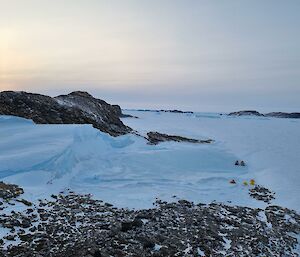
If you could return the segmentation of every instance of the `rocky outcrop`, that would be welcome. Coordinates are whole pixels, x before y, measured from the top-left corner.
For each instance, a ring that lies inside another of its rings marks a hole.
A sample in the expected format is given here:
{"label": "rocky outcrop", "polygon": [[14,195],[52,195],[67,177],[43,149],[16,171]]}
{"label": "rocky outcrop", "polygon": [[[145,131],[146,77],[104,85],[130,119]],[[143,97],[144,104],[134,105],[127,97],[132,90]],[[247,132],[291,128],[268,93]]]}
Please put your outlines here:
{"label": "rocky outcrop", "polygon": [[263,116],[267,117],[284,118],[300,118],[300,113],[294,112],[294,113],[276,112],[272,112],[264,114],[257,112],[259,111],[251,110],[244,110],[242,111],[232,112],[227,115],[232,116]]}
{"label": "rocky outcrop", "polygon": [[175,109],[173,110],[160,110],[160,112],[167,112],[172,113],[187,114],[193,114],[193,112],[191,111],[184,111]]}
{"label": "rocky outcrop", "polygon": [[262,186],[257,185],[253,188],[249,189],[249,195],[253,198],[259,201],[263,201],[267,203],[271,203],[272,200],[275,199],[275,193],[266,188]]}
{"label": "rocky outcrop", "polygon": [[142,257],[159,256],[186,256],[254,256],[297,256],[294,251],[297,245],[296,235],[300,233],[300,216],[295,211],[277,206],[269,206],[264,209],[260,209],[214,203],[208,204],[197,204],[184,200],[169,203],[157,200],[153,209],[133,210],[115,207],[100,200],[93,200],[90,195],[79,195],[69,191],[58,195],[52,195],[52,199],[42,200],[31,206],[26,206],[23,212],[21,207],[11,212],[6,211],[6,206],[0,206],[4,211],[0,213],[0,224],[7,232],[0,240],[0,256],[11,257],[82,257],[137,256]]}
{"label": "rocky outcrop", "polygon": [[264,115],[258,112],[259,111],[251,110],[244,110],[242,111],[232,112],[227,115],[232,116],[264,116]]}
{"label": "rocky outcrop", "polygon": [[23,189],[18,186],[14,184],[8,184],[1,181],[0,184],[0,199],[8,200],[14,198],[15,198],[24,193]]}
{"label": "rocky outcrop", "polygon": [[23,92],[5,91],[0,93],[0,115],[11,115],[31,119],[36,123],[45,124],[91,124],[96,128],[113,136],[123,135],[131,131],[130,127],[125,126],[120,119],[121,110],[119,106],[109,104],[102,100],[95,98],[86,92],[77,91],[66,95],[61,95],[53,98],[48,96]]}
{"label": "rocky outcrop", "polygon": [[175,109],[173,110],[162,110],[164,109],[159,110],[145,109],[139,109],[136,111],[149,112],[154,112],[158,113],[160,112],[171,113],[186,114],[192,114],[195,112],[189,111],[183,111]]}
{"label": "rocky outcrop", "polygon": [[284,118],[300,118],[300,113],[295,112],[293,113],[276,112],[275,112],[273,112],[265,114],[265,116],[269,117]]}
{"label": "rocky outcrop", "polygon": [[201,140],[184,137],[175,135],[170,135],[157,132],[148,132],[147,135],[147,140],[148,140],[150,144],[154,144],[155,145],[161,142],[171,141],[178,142],[198,143],[206,143],[208,144],[213,142],[214,141],[210,139],[206,140]]}

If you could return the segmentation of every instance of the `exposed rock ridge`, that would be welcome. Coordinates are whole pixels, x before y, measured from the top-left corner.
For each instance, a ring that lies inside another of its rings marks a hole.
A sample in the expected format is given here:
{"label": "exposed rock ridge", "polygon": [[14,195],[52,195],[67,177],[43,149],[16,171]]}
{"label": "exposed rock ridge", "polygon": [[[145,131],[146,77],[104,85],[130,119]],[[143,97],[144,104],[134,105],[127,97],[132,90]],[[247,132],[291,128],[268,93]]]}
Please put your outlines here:
{"label": "exposed rock ridge", "polygon": [[61,95],[53,98],[45,95],[24,92],[6,91],[0,92],[0,115],[8,115],[19,116],[24,118],[31,119],[36,123],[43,124],[91,124],[96,128],[113,136],[123,135],[131,131],[130,127],[125,126],[120,119],[121,111],[120,107],[116,105],[111,105],[102,100],[95,98],[86,92],[78,91],[73,92],[67,95]]}
{"label": "exposed rock ridge", "polygon": [[264,116],[264,115],[258,112],[259,111],[251,110],[244,110],[242,111],[232,112],[227,115],[232,116]]}
{"label": "exposed rock ridge", "polygon": [[232,116],[263,116],[268,117],[285,118],[300,118],[300,113],[296,112],[291,113],[279,112],[272,112],[263,114],[258,112],[259,111],[251,110],[241,110],[243,111],[232,112],[227,115]]}
{"label": "exposed rock ridge", "polygon": [[295,112],[293,113],[276,112],[275,112],[273,112],[265,114],[265,116],[270,117],[285,118],[300,118],[300,113]]}
{"label": "exposed rock ridge", "polygon": [[175,109],[173,110],[168,110],[160,109],[162,110],[146,109],[139,109],[136,111],[149,112],[155,112],[160,113],[158,112],[172,113],[187,114],[192,114],[195,112],[189,111],[184,111]]}
{"label": "exposed rock ridge", "polygon": [[149,132],[147,133],[147,137],[146,139],[150,142],[148,143],[153,144],[155,145],[161,142],[171,141],[178,142],[198,143],[206,143],[208,144],[213,142],[213,140],[209,139],[205,140],[201,140],[197,139],[189,138],[176,135],[170,135],[157,132]]}

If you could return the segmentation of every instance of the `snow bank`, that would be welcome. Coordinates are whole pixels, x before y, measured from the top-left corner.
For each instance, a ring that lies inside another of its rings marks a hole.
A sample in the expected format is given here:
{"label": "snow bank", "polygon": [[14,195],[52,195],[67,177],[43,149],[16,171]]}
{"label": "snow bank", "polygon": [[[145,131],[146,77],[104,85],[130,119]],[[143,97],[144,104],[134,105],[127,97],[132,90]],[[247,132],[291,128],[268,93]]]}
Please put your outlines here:
{"label": "snow bank", "polygon": [[[299,210],[300,204],[297,198],[299,194],[299,169],[298,156],[300,152],[299,122],[267,118],[233,118],[223,117],[216,114],[183,114],[140,112],[133,111],[127,113],[140,117],[140,119],[123,119],[124,123],[144,134],[150,131],[156,131],[201,139],[210,138],[216,140],[214,144],[205,145],[168,142],[156,146],[148,145],[143,138],[132,135],[126,135],[115,138],[109,136],[87,125],[35,125],[30,121],[14,117],[0,116],[0,178],[7,182],[18,184],[23,187],[27,198],[33,201],[67,189],[73,190],[79,193],[90,193],[99,198],[121,207],[142,208],[151,207],[156,197],[168,200],[176,198],[184,198],[198,202],[209,202],[213,200],[251,206],[265,206],[248,196],[248,187],[242,185],[243,181],[254,178],[257,182],[268,187],[277,193],[277,203]],[[247,167],[238,167],[233,164],[238,159],[243,159],[247,162]],[[229,184],[230,179],[236,180],[237,184]]]}
{"label": "snow bank", "polygon": [[211,138],[217,140],[213,148],[220,148],[224,152],[230,153],[236,157],[236,159],[245,160],[248,168],[247,176],[256,180],[257,183],[263,185],[276,192],[276,199],[273,203],[300,210],[300,158],[300,120],[290,119],[281,119],[262,117],[231,117],[214,113],[175,114],[171,113],[161,113],[147,112],[127,111],[128,114],[135,115],[141,119],[123,119],[127,124],[133,128],[144,133],[149,130],[164,132],[199,138]]}

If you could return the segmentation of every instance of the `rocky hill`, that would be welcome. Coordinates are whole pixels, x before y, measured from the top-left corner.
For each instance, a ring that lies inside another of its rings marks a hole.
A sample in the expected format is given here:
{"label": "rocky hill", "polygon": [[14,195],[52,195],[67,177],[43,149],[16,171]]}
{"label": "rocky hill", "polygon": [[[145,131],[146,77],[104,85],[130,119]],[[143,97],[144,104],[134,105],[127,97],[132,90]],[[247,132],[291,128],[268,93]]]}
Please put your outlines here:
{"label": "rocky hill", "polygon": [[31,119],[36,123],[43,124],[91,124],[96,128],[113,136],[123,135],[131,131],[131,129],[123,124],[119,117],[122,115],[121,108],[117,105],[111,105],[102,100],[95,98],[86,92],[76,91],[66,95],[61,95],[53,98],[48,96],[23,92],[5,91],[0,93],[0,115],[11,115]]}
{"label": "rocky hill", "polygon": [[264,114],[257,112],[259,111],[251,110],[241,110],[243,111],[232,112],[227,115],[232,116],[263,116],[267,117],[284,118],[300,118],[300,113],[296,112],[292,113],[278,112],[272,112]]}

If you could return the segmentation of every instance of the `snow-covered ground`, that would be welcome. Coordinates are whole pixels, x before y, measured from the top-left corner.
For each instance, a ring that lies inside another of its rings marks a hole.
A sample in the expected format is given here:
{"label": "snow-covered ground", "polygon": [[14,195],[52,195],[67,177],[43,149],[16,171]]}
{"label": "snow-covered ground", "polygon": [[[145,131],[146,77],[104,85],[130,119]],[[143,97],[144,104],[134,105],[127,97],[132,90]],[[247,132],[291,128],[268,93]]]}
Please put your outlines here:
{"label": "snow-covered ground", "polygon": [[[151,207],[156,198],[171,200],[174,196],[198,202],[210,202],[214,200],[235,204],[260,207],[265,205],[249,197],[248,192],[249,186],[244,186],[243,182],[254,178],[257,183],[277,192],[274,203],[300,211],[300,120],[253,117],[231,117],[207,113],[187,114],[126,111],[126,113],[138,116],[140,119],[124,118],[123,122],[143,134],[152,131],[156,131],[202,139],[210,138],[216,141],[212,144],[195,144],[170,142],[157,145],[148,145],[144,138],[132,135],[127,135],[114,138],[93,128],[89,125],[37,125],[25,119],[7,116],[0,116],[0,180],[20,185],[25,191],[24,198],[33,201],[67,189],[73,190],[78,193],[91,193],[95,197],[122,207],[141,208]],[[234,165],[235,160],[245,160],[247,167],[239,167]],[[229,184],[233,178],[238,184]]]}

